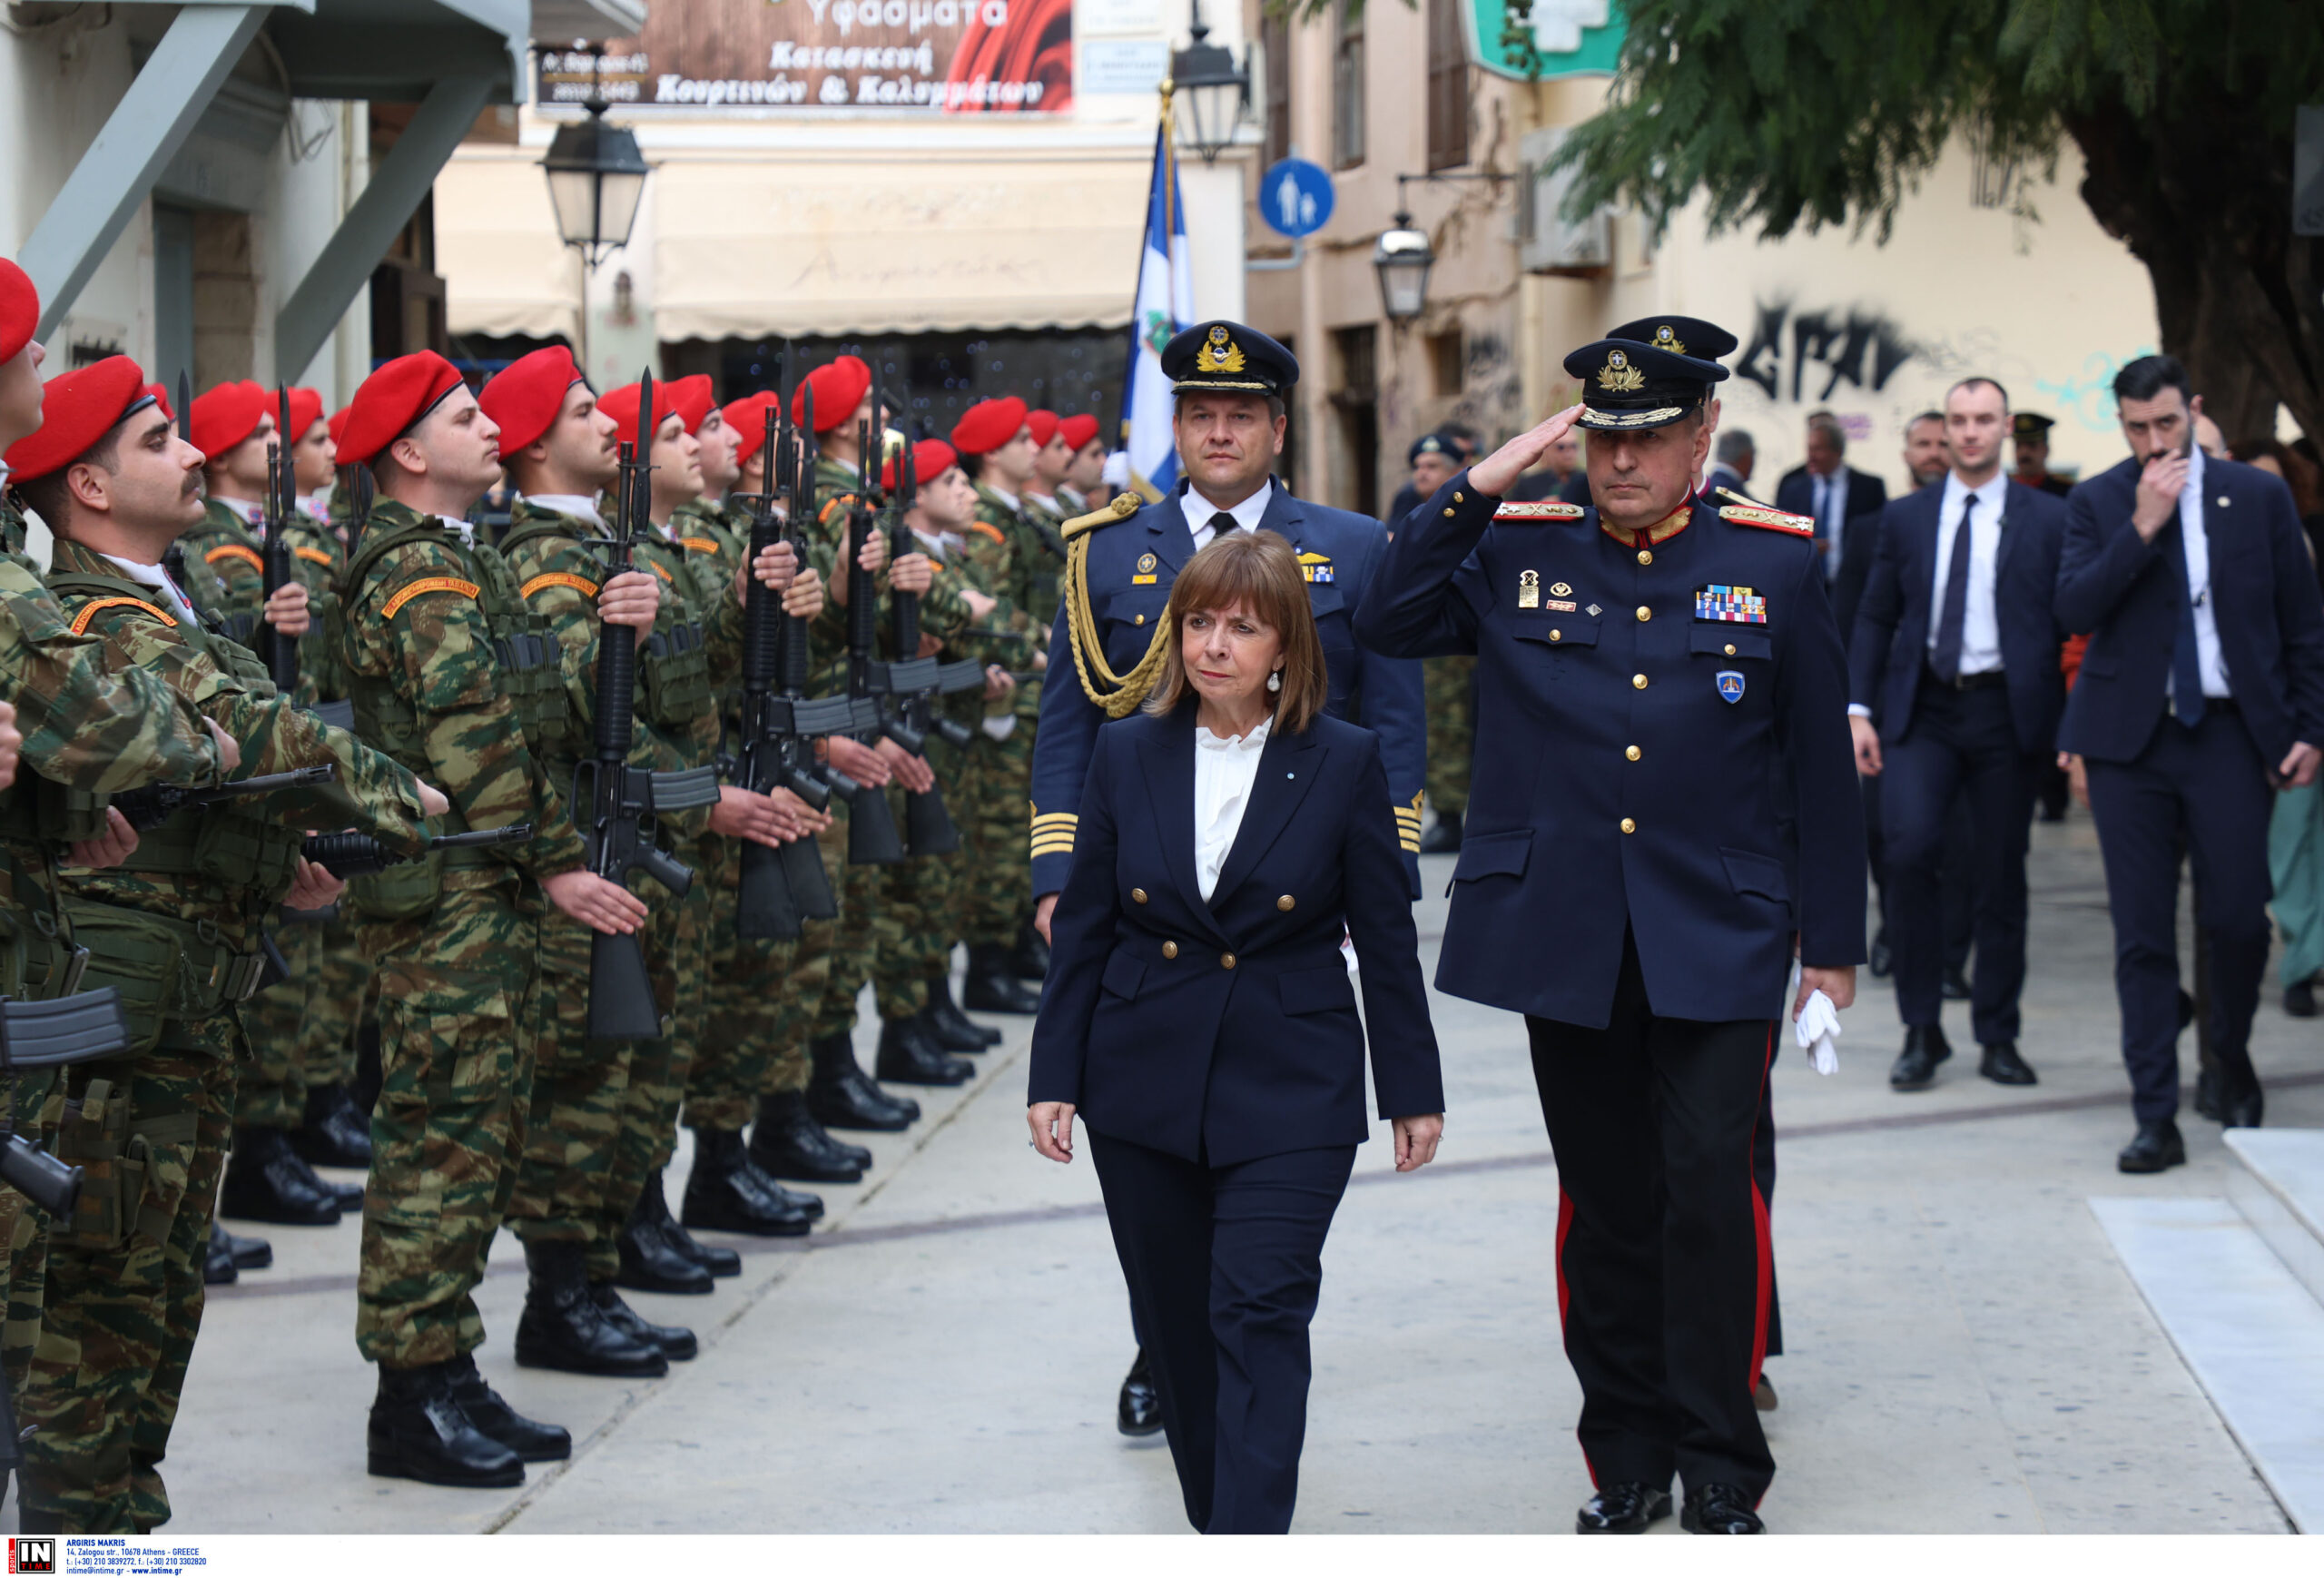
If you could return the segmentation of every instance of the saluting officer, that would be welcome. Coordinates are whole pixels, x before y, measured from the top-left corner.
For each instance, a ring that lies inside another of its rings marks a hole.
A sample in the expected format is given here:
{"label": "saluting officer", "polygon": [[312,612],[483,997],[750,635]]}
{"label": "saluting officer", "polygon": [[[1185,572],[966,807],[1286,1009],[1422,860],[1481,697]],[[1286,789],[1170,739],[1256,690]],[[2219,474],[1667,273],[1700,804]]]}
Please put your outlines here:
{"label": "saluting officer", "polygon": [[[1523,1013],[1561,1191],[1556,1250],[1566,1346],[1585,1396],[1578,1435],[1599,1492],[1580,1511],[1581,1532],[1636,1532],[1669,1513],[1673,1471],[1686,1485],[1684,1524],[1692,1532],[1760,1533],[1755,1508],[1775,1469],[1752,1400],[1768,1307],[1767,1218],[1750,1168],[1754,1129],[1795,944],[1806,967],[1794,1012],[1814,989],[1846,1008],[1864,947],[1865,843],[1846,715],[1846,668],[1807,520],[1753,507],[1715,508],[1692,496],[1710,435],[1706,404],[1722,367],[1634,340],[1600,340],[1565,359],[1586,398],[1454,478],[1403,525],[1380,568],[1383,590],[1357,610],[1357,634],[1370,647],[1404,656],[1477,653],[1479,752],[1437,984],[1446,992]],[[1588,431],[1594,508],[1499,499],[1576,422]]]}

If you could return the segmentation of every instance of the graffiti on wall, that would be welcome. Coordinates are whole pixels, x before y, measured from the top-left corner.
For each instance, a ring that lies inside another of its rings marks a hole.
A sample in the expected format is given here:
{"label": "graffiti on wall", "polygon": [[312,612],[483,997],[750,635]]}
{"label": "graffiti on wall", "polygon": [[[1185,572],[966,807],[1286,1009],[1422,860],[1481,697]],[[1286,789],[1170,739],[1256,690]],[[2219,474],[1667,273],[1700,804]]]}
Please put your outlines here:
{"label": "graffiti on wall", "polygon": [[1762,301],[1757,307],[1754,335],[1736,366],[1739,375],[1758,385],[1770,400],[1827,402],[1843,381],[1868,393],[1884,390],[1897,370],[1921,350],[1888,316],[1858,309],[1798,311],[1787,302],[1771,304]]}

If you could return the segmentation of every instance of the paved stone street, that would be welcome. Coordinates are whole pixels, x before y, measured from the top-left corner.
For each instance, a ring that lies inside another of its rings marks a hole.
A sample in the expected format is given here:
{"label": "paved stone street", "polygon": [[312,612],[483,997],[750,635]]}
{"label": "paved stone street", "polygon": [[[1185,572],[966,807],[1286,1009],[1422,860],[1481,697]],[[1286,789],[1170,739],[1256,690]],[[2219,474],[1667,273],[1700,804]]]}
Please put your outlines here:
{"label": "paved stone street", "polygon": [[[579,1448],[517,1493],[454,1493],[366,1477],[362,1419],[373,1384],[351,1341],[356,1228],[271,1230],[278,1265],[213,1297],[166,1470],[182,1532],[1183,1532],[1167,1449],[1127,1443],[1113,1429],[1114,1389],[1131,1352],[1122,1291],[1088,1162],[1057,1169],[1029,1150],[1021,1119],[1025,1026],[1019,1021],[965,1093],[938,1097],[914,1134],[872,1140],[881,1166],[864,1186],[829,1189],[830,1228],[801,1245],[748,1245],[744,1276],[702,1300],[631,1296],[654,1318],[694,1323],[705,1352],[663,1381],[638,1386],[517,1370],[510,1348],[523,1284],[515,1242],[504,1237],[487,1297],[486,1371],[521,1409],[573,1425]],[[2112,1159],[2131,1131],[2110,981],[2111,942],[2091,826],[2081,811],[2066,825],[2035,828],[2034,959],[2023,1047],[2043,1083],[2021,1094],[1977,1080],[1965,1004],[1946,1008],[1956,1056],[1932,1093],[1896,1096],[1884,1079],[1900,1035],[1885,981],[1846,1017],[1838,1076],[1820,1080],[1790,1050],[1775,1068],[1782,1173],[1773,1216],[1789,1353],[1769,1365],[1783,1404],[1768,1423],[1780,1472],[1763,1510],[1777,1532],[2283,1532],[2287,1522],[2152,1317],[2088,1208],[2091,1196],[2218,1196],[2229,1162],[2215,1126],[2187,1117],[2191,1165],[2154,1179],[2122,1178]],[[1559,1346],[1550,1249],[1556,1189],[1516,1019],[1439,998],[1451,1110],[1443,1161],[1415,1178],[1393,1176],[1384,1139],[1366,1147],[1329,1248],[1298,1528],[1311,1532],[1563,1532],[1590,1485],[1571,1433],[1579,1396]],[[2324,1031],[2283,1016],[2271,979],[2255,1043],[2274,1124],[2324,1126]],[[1450,860],[1430,860],[1421,931],[1433,967]]]}

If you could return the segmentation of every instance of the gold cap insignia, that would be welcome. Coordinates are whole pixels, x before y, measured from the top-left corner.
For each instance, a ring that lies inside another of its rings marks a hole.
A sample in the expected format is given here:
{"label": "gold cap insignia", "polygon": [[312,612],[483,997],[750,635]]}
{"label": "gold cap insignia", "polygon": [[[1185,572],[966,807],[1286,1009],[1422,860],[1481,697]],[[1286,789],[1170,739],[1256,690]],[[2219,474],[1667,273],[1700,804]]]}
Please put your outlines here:
{"label": "gold cap insignia", "polygon": [[1214,325],[1207,332],[1207,342],[1198,349],[1196,359],[1196,371],[1201,374],[1233,373],[1244,371],[1246,365],[1245,355],[1232,340],[1225,325]]}
{"label": "gold cap insignia", "polygon": [[1157,560],[1154,554],[1149,552],[1141,556],[1137,564],[1137,570],[1140,573],[1149,573],[1156,570]]}
{"label": "gold cap insignia", "polygon": [[1643,372],[1630,365],[1626,353],[1620,350],[1610,350],[1608,360],[1598,376],[1601,389],[1610,392],[1632,392],[1641,389],[1645,381]]}
{"label": "gold cap insignia", "polygon": [[1670,326],[1665,324],[1658,327],[1653,341],[1657,348],[1682,355],[1686,353],[1686,344],[1677,339]]}

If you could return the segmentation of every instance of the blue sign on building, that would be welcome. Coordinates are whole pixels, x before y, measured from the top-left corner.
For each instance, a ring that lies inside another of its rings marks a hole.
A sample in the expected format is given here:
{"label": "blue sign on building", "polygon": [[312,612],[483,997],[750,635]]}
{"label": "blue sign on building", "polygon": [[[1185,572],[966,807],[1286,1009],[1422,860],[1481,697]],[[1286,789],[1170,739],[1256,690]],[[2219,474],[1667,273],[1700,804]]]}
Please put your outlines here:
{"label": "blue sign on building", "polygon": [[1334,210],[1336,196],[1330,174],[1319,165],[1303,159],[1285,158],[1270,166],[1260,179],[1257,207],[1264,221],[1278,233],[1295,240],[1316,233],[1326,224]]}

